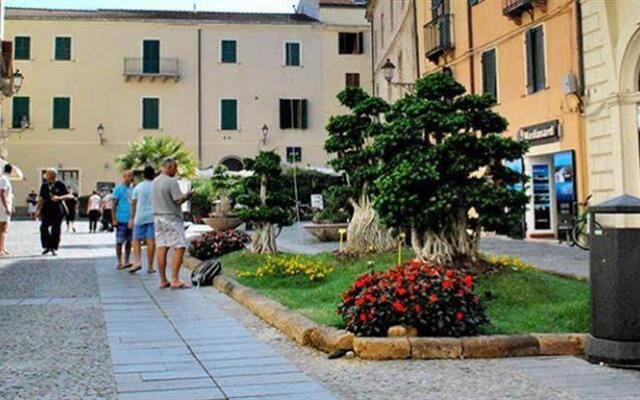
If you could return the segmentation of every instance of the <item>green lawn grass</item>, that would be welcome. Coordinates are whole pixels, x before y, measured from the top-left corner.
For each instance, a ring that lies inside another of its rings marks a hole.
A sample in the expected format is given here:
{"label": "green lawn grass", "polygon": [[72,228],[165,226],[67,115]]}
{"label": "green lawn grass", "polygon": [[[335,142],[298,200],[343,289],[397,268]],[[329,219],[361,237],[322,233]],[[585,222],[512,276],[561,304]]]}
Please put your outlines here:
{"label": "green lawn grass", "polygon": [[[508,270],[498,275],[481,277],[478,281],[476,289],[487,309],[492,325],[485,328],[484,333],[499,334],[561,332],[587,332],[589,327],[588,308],[589,289],[586,282],[556,276],[537,270],[525,269],[516,271]],[[397,255],[392,253],[381,255],[367,256],[354,260],[340,260],[328,252],[308,257],[331,265],[334,269],[327,279],[321,282],[311,283],[300,277],[280,278],[276,277],[240,278],[236,274],[241,271],[253,271],[264,263],[265,256],[257,255],[246,252],[238,252],[223,256],[222,261],[224,272],[246,285],[321,324],[339,327],[343,324],[335,311],[341,294],[348,289],[358,276],[370,270],[383,271],[395,264]]]}

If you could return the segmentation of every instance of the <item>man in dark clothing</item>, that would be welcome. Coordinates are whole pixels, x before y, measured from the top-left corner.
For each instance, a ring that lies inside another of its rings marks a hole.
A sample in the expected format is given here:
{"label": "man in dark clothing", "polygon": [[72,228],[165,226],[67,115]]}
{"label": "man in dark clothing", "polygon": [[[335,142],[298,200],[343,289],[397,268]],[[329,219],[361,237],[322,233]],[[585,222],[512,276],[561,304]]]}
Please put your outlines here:
{"label": "man in dark clothing", "polygon": [[41,239],[41,243],[44,250],[42,254],[45,255],[49,253],[56,255],[60,241],[61,226],[64,215],[63,202],[73,196],[69,193],[65,184],[57,179],[57,171],[51,167],[45,174],[45,182],[41,185],[37,210],[37,214],[41,221],[40,229]]}

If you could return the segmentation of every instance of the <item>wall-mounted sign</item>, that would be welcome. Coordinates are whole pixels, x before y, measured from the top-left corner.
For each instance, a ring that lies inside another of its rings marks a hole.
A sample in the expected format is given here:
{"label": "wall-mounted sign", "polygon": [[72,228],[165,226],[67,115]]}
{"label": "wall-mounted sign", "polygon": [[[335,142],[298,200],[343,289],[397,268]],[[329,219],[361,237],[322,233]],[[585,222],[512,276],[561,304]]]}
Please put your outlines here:
{"label": "wall-mounted sign", "polygon": [[321,210],[324,209],[323,198],[324,197],[320,194],[312,194],[311,197],[311,206],[312,208]]}
{"label": "wall-mounted sign", "polygon": [[533,145],[549,143],[558,141],[560,137],[560,125],[558,120],[554,120],[543,123],[521,128],[518,133],[519,140],[528,141]]}

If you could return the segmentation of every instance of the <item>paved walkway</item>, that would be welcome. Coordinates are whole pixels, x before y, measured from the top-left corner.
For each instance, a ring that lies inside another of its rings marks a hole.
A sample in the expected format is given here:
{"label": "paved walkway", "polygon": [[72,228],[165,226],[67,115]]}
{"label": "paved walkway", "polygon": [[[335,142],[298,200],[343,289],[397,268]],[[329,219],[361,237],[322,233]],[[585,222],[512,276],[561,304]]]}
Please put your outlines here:
{"label": "paved walkway", "polygon": [[134,276],[114,270],[110,235],[66,234],[59,258],[33,256],[37,250],[37,226],[31,223],[16,223],[9,243],[17,256],[0,259],[0,399],[195,399],[288,399],[311,400],[318,398],[360,399],[483,400],[507,399],[636,400],[640,391],[640,373],[593,365],[575,357],[524,358],[485,360],[371,362],[359,360],[328,360],[324,354],[296,345],[237,303],[212,288],[181,291],[156,289],[156,276]]}

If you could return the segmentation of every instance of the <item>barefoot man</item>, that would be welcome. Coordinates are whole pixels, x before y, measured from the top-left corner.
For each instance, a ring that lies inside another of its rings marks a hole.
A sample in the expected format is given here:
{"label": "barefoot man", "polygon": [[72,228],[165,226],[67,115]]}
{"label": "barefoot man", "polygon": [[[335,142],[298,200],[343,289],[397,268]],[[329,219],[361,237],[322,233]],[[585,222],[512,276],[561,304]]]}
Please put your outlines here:
{"label": "barefoot man", "polygon": [[[189,288],[189,284],[180,280],[179,274],[188,242],[186,238],[182,214],[181,205],[191,198],[193,191],[185,194],[181,191],[178,181],[175,177],[178,170],[177,160],[169,158],[163,162],[162,173],[153,182],[153,203],[155,219],[155,228],[157,251],[157,261],[160,278],[160,288],[170,287],[174,289]],[[171,268],[171,281],[167,280],[166,273],[167,253],[170,248],[174,249]]]}

